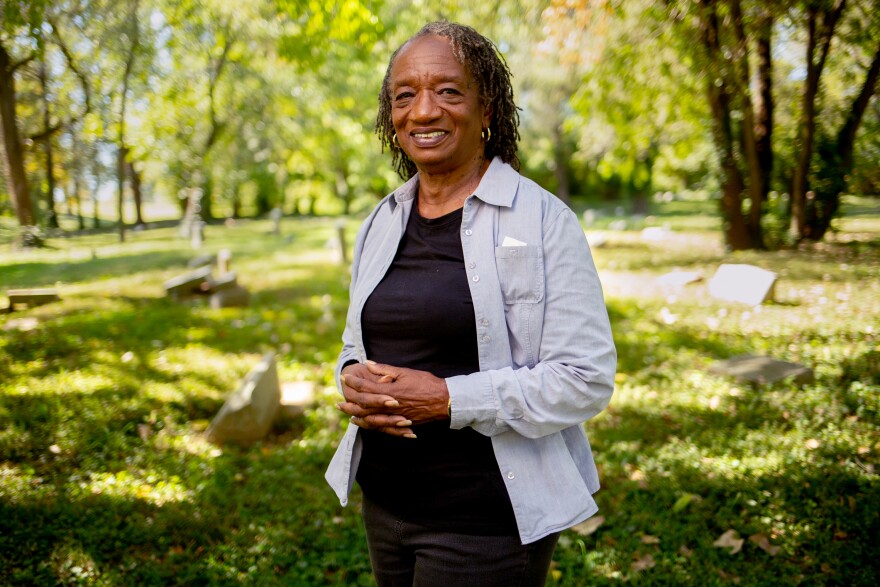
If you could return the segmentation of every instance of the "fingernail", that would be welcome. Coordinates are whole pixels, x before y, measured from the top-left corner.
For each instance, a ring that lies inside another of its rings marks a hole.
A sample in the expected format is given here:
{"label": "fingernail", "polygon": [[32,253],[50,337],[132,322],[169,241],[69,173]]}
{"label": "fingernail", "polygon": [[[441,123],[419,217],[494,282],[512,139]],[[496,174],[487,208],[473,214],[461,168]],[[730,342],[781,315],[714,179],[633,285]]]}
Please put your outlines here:
{"label": "fingernail", "polygon": [[395,400],[389,400],[384,402],[384,406],[387,407],[399,407],[399,402]]}
{"label": "fingernail", "polygon": [[412,421],[408,420],[404,420],[397,422],[395,425],[399,427],[407,427],[412,425]]}
{"label": "fingernail", "polygon": [[367,360],[366,363],[371,365],[375,365],[377,364],[376,362],[371,360]]}
{"label": "fingernail", "polygon": [[409,434],[405,434],[404,437],[407,438],[415,439],[418,437],[413,433],[407,433]]}
{"label": "fingernail", "polygon": [[378,380],[380,383],[384,383],[393,382],[394,380],[392,376],[388,375],[384,375]]}
{"label": "fingernail", "polygon": [[340,377],[340,382],[344,384],[345,384],[345,375],[341,374]]}
{"label": "fingernail", "polygon": [[335,404],[336,409],[341,410],[342,410],[342,403],[339,403]]}

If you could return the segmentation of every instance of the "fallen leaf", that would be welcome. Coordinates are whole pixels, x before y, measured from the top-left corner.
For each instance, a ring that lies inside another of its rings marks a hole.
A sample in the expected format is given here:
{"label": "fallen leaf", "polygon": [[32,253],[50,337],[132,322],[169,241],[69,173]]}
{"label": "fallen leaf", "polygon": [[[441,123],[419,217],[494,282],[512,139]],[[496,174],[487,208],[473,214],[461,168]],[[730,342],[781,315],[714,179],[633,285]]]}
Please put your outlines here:
{"label": "fallen leaf", "polygon": [[60,447],[56,444],[54,444],[49,447],[49,451],[54,454],[59,454],[62,452]]}
{"label": "fallen leaf", "polygon": [[847,539],[848,535],[847,532],[840,530],[834,532],[834,539],[837,540],[843,540]]}
{"label": "fallen leaf", "polygon": [[724,571],[719,568],[718,573],[722,580],[730,581],[735,584],[740,584],[741,580],[739,576],[733,575]]}
{"label": "fallen leaf", "polygon": [[652,535],[647,534],[643,534],[640,539],[643,544],[659,544],[661,540],[657,537]]}
{"label": "fallen leaf", "polygon": [[808,439],[805,444],[808,449],[813,450],[819,447],[821,445],[820,444],[819,440],[815,439]]}
{"label": "fallen leaf", "polygon": [[655,567],[655,562],[651,554],[646,554],[644,557],[638,558],[632,563],[631,568],[633,571],[638,572],[651,568]]}
{"label": "fallen leaf", "polygon": [[679,553],[686,557],[689,557],[693,555],[694,551],[690,549],[687,546],[683,545],[679,548]]}
{"label": "fallen leaf", "polygon": [[693,494],[685,493],[676,501],[672,508],[673,513],[677,513],[681,511],[687,507],[692,500],[696,497],[698,497]]}
{"label": "fallen leaf", "polygon": [[771,556],[775,556],[779,551],[781,547],[770,544],[768,537],[762,533],[750,535],[749,540]]}
{"label": "fallen leaf", "polygon": [[715,547],[722,548],[730,548],[729,554],[733,555],[738,553],[742,548],[745,539],[740,538],[736,530],[731,529],[723,533],[713,544]]}
{"label": "fallen leaf", "polygon": [[584,536],[588,536],[592,534],[605,522],[605,516],[594,516],[572,527],[572,530]]}
{"label": "fallen leaf", "polygon": [[857,454],[862,455],[868,454],[870,452],[870,448],[866,446],[859,446],[857,450]]}

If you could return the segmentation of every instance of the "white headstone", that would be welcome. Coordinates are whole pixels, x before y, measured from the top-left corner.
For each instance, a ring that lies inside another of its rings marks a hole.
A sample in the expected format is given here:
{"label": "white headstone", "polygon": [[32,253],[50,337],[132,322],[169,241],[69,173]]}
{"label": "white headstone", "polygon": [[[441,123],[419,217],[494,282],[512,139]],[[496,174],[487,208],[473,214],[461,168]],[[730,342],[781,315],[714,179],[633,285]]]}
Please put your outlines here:
{"label": "white headstone", "polygon": [[280,228],[282,216],[283,214],[281,209],[275,206],[270,212],[270,218],[273,223],[273,234],[278,235],[282,234]]}
{"label": "white headstone", "polygon": [[584,224],[587,228],[591,227],[595,222],[596,218],[596,214],[594,210],[588,209],[584,211],[582,216]]}
{"label": "white headstone", "polygon": [[660,276],[654,281],[660,288],[679,288],[692,283],[702,280],[704,276],[699,272],[677,271],[673,271]]}
{"label": "white headstone", "polygon": [[232,254],[229,249],[221,249],[217,254],[216,258],[218,267],[218,272],[222,274],[228,273],[230,269]]}
{"label": "white headstone", "polygon": [[207,437],[211,442],[220,443],[228,441],[251,442],[264,438],[269,431],[279,411],[281,394],[274,353],[267,353],[262,360],[245,378],[239,388],[228,397],[207,431]]}
{"label": "white headstone", "polygon": [[773,298],[773,292],[777,274],[755,266],[744,264],[722,264],[708,283],[709,294],[716,298],[756,306]]}

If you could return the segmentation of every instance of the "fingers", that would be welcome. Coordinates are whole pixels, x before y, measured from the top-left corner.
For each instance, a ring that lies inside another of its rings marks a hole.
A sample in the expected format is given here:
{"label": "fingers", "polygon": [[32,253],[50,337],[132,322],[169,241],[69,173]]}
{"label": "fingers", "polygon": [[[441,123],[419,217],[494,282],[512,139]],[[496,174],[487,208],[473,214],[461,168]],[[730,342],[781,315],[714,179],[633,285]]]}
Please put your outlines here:
{"label": "fingers", "polygon": [[378,415],[373,415],[365,418],[361,418],[353,416],[350,420],[354,424],[362,428],[378,431],[390,435],[399,437],[415,439],[416,437],[411,428],[407,426],[413,424],[407,420],[399,421],[398,425],[386,426],[382,426],[375,424]]}
{"label": "fingers", "polygon": [[401,368],[395,367],[390,365],[377,363],[369,360],[365,362],[369,372],[380,377],[379,382],[391,382],[396,380],[399,376],[402,370]]}
{"label": "fingers", "polygon": [[400,407],[396,399],[388,395],[383,394],[377,386],[375,382],[350,374],[340,375],[340,380],[343,385],[343,394],[348,401],[356,403],[365,408],[371,408],[384,407],[389,408]]}

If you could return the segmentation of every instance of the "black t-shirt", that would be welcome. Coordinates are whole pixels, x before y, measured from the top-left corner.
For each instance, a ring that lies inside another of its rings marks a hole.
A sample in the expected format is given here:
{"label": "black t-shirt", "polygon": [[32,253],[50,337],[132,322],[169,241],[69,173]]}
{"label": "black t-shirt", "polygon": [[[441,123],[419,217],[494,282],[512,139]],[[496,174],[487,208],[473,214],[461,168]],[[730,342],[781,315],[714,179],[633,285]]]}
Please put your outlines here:
{"label": "black t-shirt", "polygon": [[[479,372],[475,317],[465,269],[460,237],[462,209],[435,219],[421,218],[414,208],[390,269],[366,302],[362,314],[363,335],[367,357],[377,362],[428,371],[442,378]],[[394,437],[377,431],[361,430],[363,451],[356,479],[366,496],[393,512],[425,526],[481,535],[518,534],[512,509],[489,439],[468,427],[458,430],[450,429],[448,420],[413,426],[416,439]]]}

